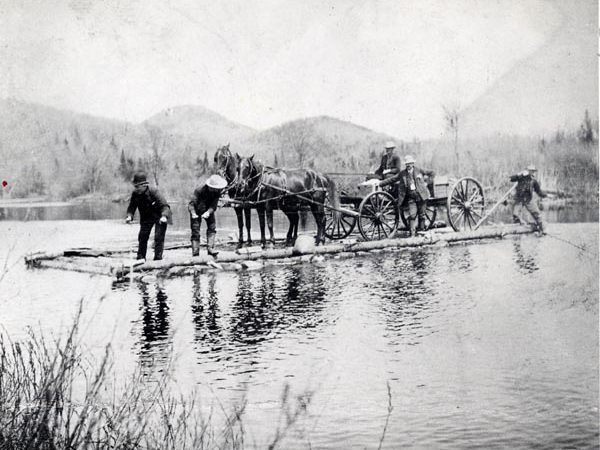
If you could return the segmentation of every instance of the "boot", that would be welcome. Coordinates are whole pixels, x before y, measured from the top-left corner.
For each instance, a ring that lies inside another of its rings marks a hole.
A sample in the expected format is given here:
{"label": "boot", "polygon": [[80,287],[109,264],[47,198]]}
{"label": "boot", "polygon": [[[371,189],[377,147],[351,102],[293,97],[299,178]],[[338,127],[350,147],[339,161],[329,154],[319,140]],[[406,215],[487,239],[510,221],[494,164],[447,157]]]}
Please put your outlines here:
{"label": "boot", "polygon": [[414,219],[409,219],[410,225],[410,236],[412,237],[416,237],[417,233],[416,232],[416,220]]}
{"label": "boot", "polygon": [[543,224],[541,220],[540,219],[537,223],[537,228],[541,236],[547,234],[545,233]]}
{"label": "boot", "polygon": [[215,240],[215,234],[211,234],[207,236],[207,252],[209,256],[217,257],[215,256],[217,256],[219,252],[214,250]]}
{"label": "boot", "polygon": [[199,252],[200,244],[199,240],[193,240],[191,241],[192,249],[192,256],[199,256]]}

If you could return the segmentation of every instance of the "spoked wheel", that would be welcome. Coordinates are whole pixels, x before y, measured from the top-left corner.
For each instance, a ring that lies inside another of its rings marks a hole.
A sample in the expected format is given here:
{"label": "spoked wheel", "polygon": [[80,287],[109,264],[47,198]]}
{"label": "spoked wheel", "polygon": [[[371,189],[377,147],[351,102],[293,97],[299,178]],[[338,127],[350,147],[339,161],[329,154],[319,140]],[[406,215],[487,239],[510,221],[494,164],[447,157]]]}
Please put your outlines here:
{"label": "spoked wheel", "polygon": [[359,207],[359,215],[358,224],[361,234],[365,240],[372,240],[383,239],[393,237],[397,229],[399,220],[397,206],[395,200],[389,193],[381,191],[377,191],[371,193],[364,198]]}
{"label": "spoked wheel", "polygon": [[[423,229],[428,230],[434,225],[437,214],[437,208],[433,205],[428,204],[426,208],[425,215],[426,220]],[[400,217],[405,228],[408,229],[410,225],[408,221],[409,213],[408,208],[400,208]]]}
{"label": "spoked wheel", "polygon": [[329,201],[327,200],[325,204],[325,235],[328,239],[335,240],[346,238],[347,236],[351,234],[355,227],[356,223],[356,216],[333,210]]}
{"label": "spoked wheel", "polygon": [[480,183],[473,178],[465,177],[458,180],[454,185],[447,200],[448,219],[450,224],[455,231],[467,231],[473,229],[478,222],[483,217],[485,204],[483,189]]}

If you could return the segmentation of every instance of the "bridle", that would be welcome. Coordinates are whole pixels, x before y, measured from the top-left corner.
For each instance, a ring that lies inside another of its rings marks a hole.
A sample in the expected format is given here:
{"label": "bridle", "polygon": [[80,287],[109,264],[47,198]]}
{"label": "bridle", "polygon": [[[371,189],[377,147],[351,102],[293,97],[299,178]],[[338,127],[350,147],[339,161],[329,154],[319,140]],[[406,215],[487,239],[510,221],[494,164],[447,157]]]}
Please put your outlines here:
{"label": "bridle", "polygon": [[[228,173],[229,164],[233,158],[231,151],[227,147],[227,150],[224,146],[221,150],[225,153],[225,164],[221,167],[219,167],[218,172],[221,176],[227,180],[229,178]],[[224,191],[229,191],[234,186],[238,184],[238,174],[235,170],[235,175],[224,189]]]}
{"label": "bridle", "polygon": [[245,198],[249,198],[253,196],[257,191],[259,191],[262,185],[262,178],[264,171],[264,165],[260,173],[256,166],[251,158],[246,158],[250,164],[250,168],[249,177],[245,179],[236,175],[237,180],[236,193],[238,189],[245,192],[249,185],[251,185],[253,181],[258,178],[258,182],[256,182],[256,185],[248,195],[245,195]]}

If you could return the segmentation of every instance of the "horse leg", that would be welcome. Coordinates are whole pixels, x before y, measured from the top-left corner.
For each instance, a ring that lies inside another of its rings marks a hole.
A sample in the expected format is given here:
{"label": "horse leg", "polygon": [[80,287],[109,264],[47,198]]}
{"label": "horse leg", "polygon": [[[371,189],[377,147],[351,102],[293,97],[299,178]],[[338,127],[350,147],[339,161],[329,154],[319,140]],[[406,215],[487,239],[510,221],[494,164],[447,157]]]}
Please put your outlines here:
{"label": "horse leg", "polygon": [[287,216],[289,223],[288,231],[286,235],[286,247],[292,246],[294,242],[293,241],[293,235],[294,231],[295,223],[297,223],[297,213],[292,211],[285,211],[285,215]]}
{"label": "horse leg", "polygon": [[266,217],[267,225],[269,230],[271,246],[275,244],[275,242],[273,227],[273,209],[272,205],[268,204],[267,203],[266,212]]}
{"label": "horse leg", "polygon": [[294,217],[294,227],[293,234],[292,245],[295,245],[296,240],[298,236],[299,223],[300,217],[300,213],[297,211],[296,210]]}
{"label": "horse leg", "polygon": [[247,237],[248,235],[247,242],[248,246],[252,246],[251,229],[251,210],[248,206],[248,208],[244,208],[244,214],[246,223]]}
{"label": "horse leg", "polygon": [[324,208],[320,205],[312,204],[311,209],[313,216],[317,225],[317,234],[315,239],[315,243],[317,246],[321,243],[324,243]]}
{"label": "horse leg", "polygon": [[243,212],[241,207],[238,207],[234,208],[237,217],[238,227],[238,241],[237,248],[239,249],[243,247]]}
{"label": "horse leg", "polygon": [[265,210],[264,206],[260,206],[257,208],[257,212],[259,219],[259,225],[261,237],[261,244],[263,248],[266,248],[265,224]]}

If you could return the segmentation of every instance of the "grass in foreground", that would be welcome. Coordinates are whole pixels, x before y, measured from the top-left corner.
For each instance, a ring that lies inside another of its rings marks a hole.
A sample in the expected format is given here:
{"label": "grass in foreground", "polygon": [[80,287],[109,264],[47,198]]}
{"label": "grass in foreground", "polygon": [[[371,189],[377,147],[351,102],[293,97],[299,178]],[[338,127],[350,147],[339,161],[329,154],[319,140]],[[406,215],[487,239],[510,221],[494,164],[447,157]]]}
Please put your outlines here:
{"label": "grass in foreground", "polygon": [[[79,315],[66,338],[50,343],[31,332],[25,342],[14,342],[0,334],[0,449],[159,449],[189,449],[222,448],[240,449],[249,446],[243,420],[246,404],[244,400],[227,412],[223,409],[224,420],[215,428],[215,417],[202,417],[196,395],[184,398],[171,395],[167,387],[168,373],[157,381],[148,382],[138,370],[119,392],[112,385],[111,348],[107,346],[100,361],[92,362],[86,359],[77,340]],[[282,396],[280,417],[268,448],[279,448],[286,435],[307,412],[313,394],[309,393],[292,398],[287,387]]]}

